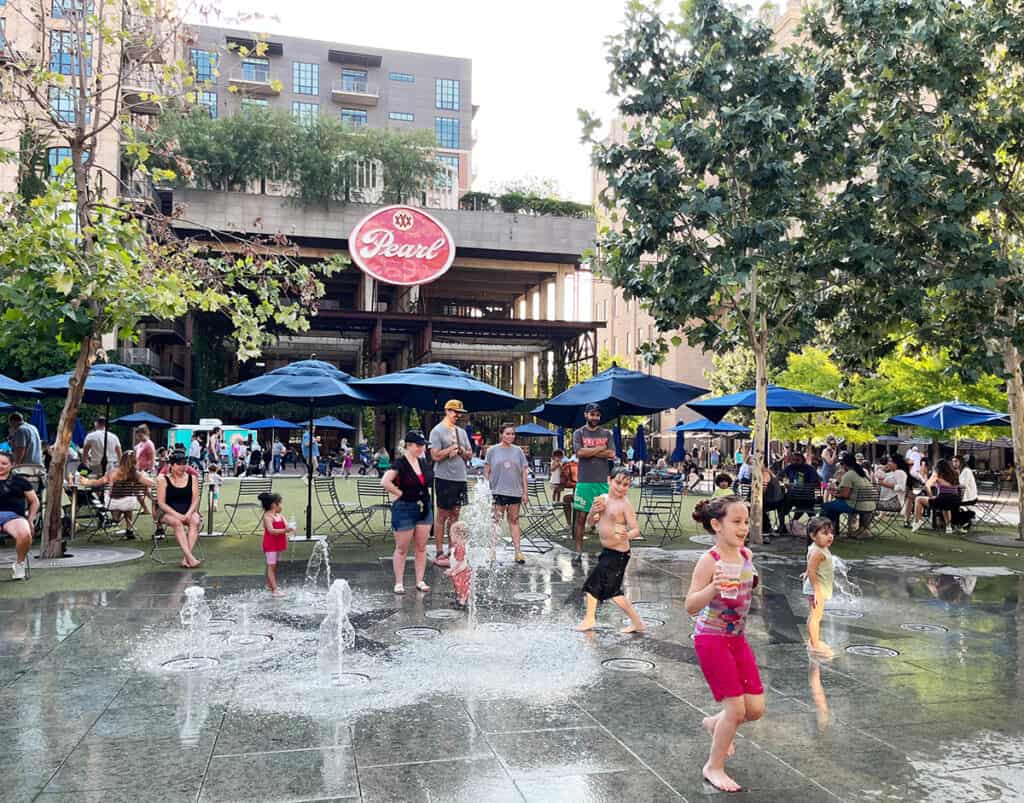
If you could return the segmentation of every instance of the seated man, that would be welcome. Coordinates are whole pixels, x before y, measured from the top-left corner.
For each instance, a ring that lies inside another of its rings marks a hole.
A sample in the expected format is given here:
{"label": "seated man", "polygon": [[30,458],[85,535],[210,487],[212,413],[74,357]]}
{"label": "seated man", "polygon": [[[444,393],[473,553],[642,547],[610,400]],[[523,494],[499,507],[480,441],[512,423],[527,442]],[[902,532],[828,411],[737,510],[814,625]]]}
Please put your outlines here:
{"label": "seated man", "polygon": [[806,463],[805,457],[802,453],[794,452],[789,456],[789,463],[781,474],[787,485],[786,494],[780,510],[780,529],[784,530],[786,518],[795,510],[794,520],[806,513],[813,514],[816,489],[820,486],[820,478],[816,470]]}
{"label": "seated man", "polygon": [[978,503],[978,492],[976,479],[973,471],[960,455],[953,457],[953,467],[958,475],[961,492],[960,506],[952,512],[952,525],[962,532],[968,532],[976,514],[972,508]]}
{"label": "seated man", "polygon": [[905,506],[908,478],[907,465],[903,457],[897,454],[887,455],[885,462],[879,467],[874,479],[879,488],[879,496],[878,509],[893,512],[901,512]]}

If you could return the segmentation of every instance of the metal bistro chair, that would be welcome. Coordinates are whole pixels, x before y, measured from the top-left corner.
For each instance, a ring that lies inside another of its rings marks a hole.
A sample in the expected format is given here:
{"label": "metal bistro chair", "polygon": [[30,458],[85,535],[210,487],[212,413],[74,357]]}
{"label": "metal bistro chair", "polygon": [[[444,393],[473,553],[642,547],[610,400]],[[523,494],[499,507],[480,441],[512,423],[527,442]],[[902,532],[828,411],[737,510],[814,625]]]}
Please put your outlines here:
{"label": "metal bistro chair", "polygon": [[976,515],[975,524],[1000,524],[999,516],[1005,504],[999,480],[979,480],[976,482],[978,497],[973,507]]}
{"label": "metal bistro chair", "polygon": [[357,477],[358,511],[361,515],[360,525],[370,525],[375,515],[379,513],[383,520],[382,530],[377,530],[372,527],[368,528],[369,532],[364,537],[368,538],[374,535],[388,535],[390,531],[387,526],[391,504],[391,500],[377,478],[365,477]]}
{"label": "metal bistro chair", "polygon": [[660,547],[681,536],[681,522],[680,518],[681,502],[681,494],[677,493],[674,482],[653,481],[644,483],[641,487],[641,496],[637,511],[637,518],[644,523],[642,530],[647,530],[653,522],[655,531],[661,533]]}
{"label": "metal bistro chair", "polygon": [[[883,507],[881,501],[878,502],[871,524],[871,531],[879,537],[889,535],[896,537],[902,537],[909,540],[910,530],[903,527],[903,515],[904,505],[899,504],[899,497],[895,497],[896,506]],[[876,485],[880,497],[882,488]]]}
{"label": "metal bistro chair", "polygon": [[325,518],[324,525],[330,536],[342,537],[349,535],[364,545],[369,544],[369,539],[362,534],[359,528],[364,524],[368,517],[358,503],[348,503],[341,500],[338,494],[336,477],[319,477],[314,479],[314,490],[318,504]]}
{"label": "metal bistro chair", "polygon": [[562,508],[560,504],[556,504],[548,497],[546,479],[530,479],[527,483],[527,496],[528,502],[526,506],[520,506],[520,526],[524,543],[520,548],[525,552],[534,552],[538,554],[544,554],[552,550],[555,544],[553,539],[558,537],[560,533],[559,521],[562,515]]}
{"label": "metal bistro chair", "polygon": [[[868,488],[859,488],[850,500],[850,504],[855,508],[859,505],[866,503],[871,503],[871,509],[863,511],[857,510],[847,514],[847,534],[852,537],[856,532],[865,531],[871,535],[871,527],[876,516],[880,493],[878,486],[873,484]],[[855,522],[859,525],[855,529]]]}
{"label": "metal bistro chair", "polygon": [[238,482],[238,493],[233,502],[223,504],[226,510],[231,509],[230,517],[224,528],[225,534],[236,534],[240,537],[253,534],[262,527],[262,520],[260,516],[256,516],[253,524],[247,531],[243,526],[233,531],[232,526],[240,510],[245,509],[259,511],[263,509],[259,499],[260,494],[271,493],[273,489],[273,480],[269,478],[263,478],[241,477]]}

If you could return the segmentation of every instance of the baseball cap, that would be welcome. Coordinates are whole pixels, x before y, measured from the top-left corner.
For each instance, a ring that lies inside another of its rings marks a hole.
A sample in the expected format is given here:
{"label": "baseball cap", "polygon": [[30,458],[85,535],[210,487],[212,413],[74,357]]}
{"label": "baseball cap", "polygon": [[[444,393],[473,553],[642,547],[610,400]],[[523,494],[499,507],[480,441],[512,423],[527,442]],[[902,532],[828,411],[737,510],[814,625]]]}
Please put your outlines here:
{"label": "baseball cap", "polygon": [[600,412],[600,404],[593,402],[585,404],[584,412],[587,413],[592,411],[596,411]]}
{"label": "baseball cap", "polygon": [[426,445],[426,440],[420,432],[416,431],[410,431],[406,433],[404,440],[406,444]]}
{"label": "baseball cap", "polygon": [[461,413],[465,413],[467,412],[463,406],[462,401],[455,399],[451,399],[446,402],[444,407],[445,411],[450,410],[454,410]]}

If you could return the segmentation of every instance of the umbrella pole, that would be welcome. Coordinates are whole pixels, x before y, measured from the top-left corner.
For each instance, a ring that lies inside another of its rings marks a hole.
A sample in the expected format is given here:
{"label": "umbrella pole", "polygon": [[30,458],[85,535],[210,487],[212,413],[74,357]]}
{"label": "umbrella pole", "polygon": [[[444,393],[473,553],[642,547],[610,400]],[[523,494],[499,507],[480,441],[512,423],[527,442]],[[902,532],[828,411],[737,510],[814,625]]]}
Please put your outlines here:
{"label": "umbrella pole", "polygon": [[311,398],[309,402],[309,445],[307,461],[308,480],[307,489],[306,526],[306,541],[312,540],[312,501],[314,454],[314,428],[313,424],[314,412],[313,399]]}
{"label": "umbrella pole", "polygon": [[101,459],[101,472],[102,476],[106,476],[108,465],[107,457],[110,419],[109,421],[110,409],[110,397],[107,395],[105,406],[105,420],[103,446],[103,453]]}

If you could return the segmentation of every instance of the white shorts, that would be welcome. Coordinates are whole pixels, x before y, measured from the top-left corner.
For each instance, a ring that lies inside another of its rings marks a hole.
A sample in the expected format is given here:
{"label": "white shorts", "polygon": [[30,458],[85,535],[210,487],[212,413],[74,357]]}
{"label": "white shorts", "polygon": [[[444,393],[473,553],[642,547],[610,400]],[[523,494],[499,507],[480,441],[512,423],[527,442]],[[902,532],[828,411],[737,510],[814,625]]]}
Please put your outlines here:
{"label": "white shorts", "polygon": [[133,496],[108,499],[107,504],[108,510],[115,512],[133,512],[139,510],[140,506],[139,498]]}

